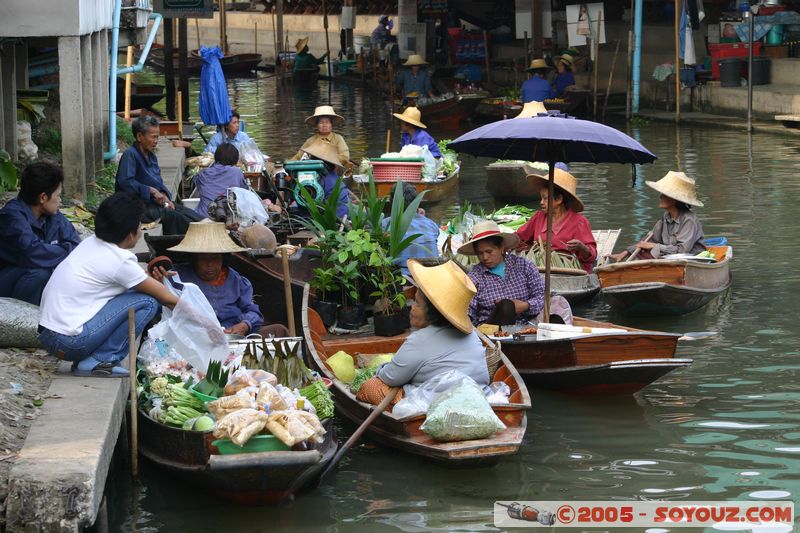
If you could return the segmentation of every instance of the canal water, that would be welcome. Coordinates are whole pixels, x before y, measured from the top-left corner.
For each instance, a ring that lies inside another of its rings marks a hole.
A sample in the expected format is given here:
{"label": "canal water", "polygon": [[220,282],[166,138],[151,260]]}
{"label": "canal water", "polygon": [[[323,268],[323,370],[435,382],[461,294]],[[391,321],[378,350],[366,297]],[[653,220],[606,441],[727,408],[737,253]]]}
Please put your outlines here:
{"label": "canal water", "polygon": [[[525,441],[519,453],[490,468],[450,469],[366,441],[350,450],[336,471],[317,490],[276,508],[236,508],[204,495],[199,489],[169,478],[144,462],[140,483],[132,488],[124,471],[117,472],[110,490],[112,530],[213,531],[493,531],[492,507],[494,500],[796,500],[800,492],[800,355],[797,299],[800,281],[796,223],[800,218],[800,139],[766,135],[749,136],[739,131],[656,123],[630,128],[621,122],[616,126],[638,139],[660,158],[653,164],[640,167],[633,186],[630,166],[571,164],[592,228],[623,228],[618,248],[641,239],[661,214],[656,193],[643,180],[657,180],[669,170],[679,169],[696,178],[704,207],[696,209],[707,235],[725,235],[734,247],[732,291],[703,310],[679,318],[638,320],[609,317],[622,323],[673,332],[716,330],[717,337],[679,344],[678,356],[694,358],[692,366],[673,372],[635,395],[617,398],[577,398],[535,390]],[[289,157],[312,132],[303,122],[316,105],[328,103],[327,85],[323,82],[311,92],[263,78],[229,81],[230,93],[247,124],[247,131],[272,158]],[[336,85],[330,102],[347,121],[341,129],[354,160],[383,153],[387,127],[395,150],[400,130],[386,103],[360,88]],[[457,197],[428,211],[436,221],[449,206],[468,200],[489,209],[495,205],[485,190],[484,160],[465,157]],[[609,318],[608,309],[598,300],[577,312],[597,318]],[[458,132],[429,127],[435,139],[452,138],[475,126],[465,123]],[[343,424],[339,435],[343,440],[353,428]]]}

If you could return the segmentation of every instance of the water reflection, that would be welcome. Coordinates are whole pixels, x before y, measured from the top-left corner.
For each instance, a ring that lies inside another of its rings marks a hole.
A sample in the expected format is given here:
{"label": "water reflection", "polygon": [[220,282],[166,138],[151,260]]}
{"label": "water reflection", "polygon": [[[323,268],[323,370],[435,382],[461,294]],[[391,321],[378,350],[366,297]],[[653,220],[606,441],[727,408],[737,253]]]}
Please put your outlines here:
{"label": "water reflection", "polygon": [[[389,449],[368,444],[352,449],[335,475],[316,491],[276,509],[234,509],[146,468],[135,506],[129,493],[118,492],[114,525],[128,529],[251,530],[287,528],[334,531],[373,531],[490,530],[493,500],[689,499],[760,499],[764,491],[788,499],[797,499],[800,444],[800,371],[796,312],[800,275],[795,225],[800,215],[800,139],[746,134],[718,128],[679,127],[666,123],[652,123],[627,131],[660,157],[654,164],[639,167],[633,188],[630,166],[571,164],[593,228],[622,228],[620,247],[643,237],[660,215],[656,192],[644,185],[644,180],[656,180],[677,166],[696,179],[705,207],[696,209],[708,235],[726,235],[734,247],[732,291],[709,306],[691,315],[661,319],[626,319],[624,323],[675,332],[717,330],[717,337],[679,344],[678,355],[696,360],[691,367],[674,372],[632,397],[619,399],[576,399],[534,390],[527,438],[519,454],[493,467],[453,471]],[[229,81],[232,98],[246,117],[248,131],[273,158],[292,155],[312,131],[303,121],[316,105],[327,102],[326,84],[307,90],[261,76],[257,79]],[[354,160],[383,153],[388,128],[396,150],[400,130],[388,104],[356,87],[335,85],[331,103],[347,120],[341,131],[349,143]],[[434,221],[443,216],[448,206],[467,200],[490,210],[495,204],[485,191],[484,159],[464,157],[458,197],[428,210]],[[459,131],[430,125],[436,139],[453,138],[471,127],[467,123]],[[579,312],[606,319],[609,311],[600,300]]]}

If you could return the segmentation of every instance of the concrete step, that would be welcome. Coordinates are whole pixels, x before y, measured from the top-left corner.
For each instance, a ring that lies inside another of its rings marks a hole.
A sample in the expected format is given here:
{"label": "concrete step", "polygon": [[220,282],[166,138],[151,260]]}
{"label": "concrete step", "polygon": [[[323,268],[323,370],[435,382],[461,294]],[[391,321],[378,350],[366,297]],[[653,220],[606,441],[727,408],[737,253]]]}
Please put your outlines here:
{"label": "concrete step", "polygon": [[770,69],[770,80],[773,84],[784,85],[794,85],[800,87],[800,58],[783,58],[781,59],[772,59]]}
{"label": "concrete step", "polygon": [[[771,84],[753,86],[753,115],[767,119],[772,119],[775,115],[800,114],[800,85]],[[747,105],[747,87],[722,87],[716,84],[709,84],[710,96],[709,102],[714,113],[727,112],[733,112],[742,116],[746,115]]]}

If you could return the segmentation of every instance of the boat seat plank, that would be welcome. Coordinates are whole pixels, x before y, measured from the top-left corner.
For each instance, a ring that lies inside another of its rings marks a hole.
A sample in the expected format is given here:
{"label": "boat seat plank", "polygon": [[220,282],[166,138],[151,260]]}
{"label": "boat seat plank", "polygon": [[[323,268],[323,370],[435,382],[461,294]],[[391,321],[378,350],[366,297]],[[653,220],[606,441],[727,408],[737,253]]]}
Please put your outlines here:
{"label": "boat seat plank", "polygon": [[683,285],[685,281],[685,262],[664,260],[647,260],[642,262],[617,263],[596,271],[600,280],[601,286],[605,288],[636,283],[664,283],[674,285]]}

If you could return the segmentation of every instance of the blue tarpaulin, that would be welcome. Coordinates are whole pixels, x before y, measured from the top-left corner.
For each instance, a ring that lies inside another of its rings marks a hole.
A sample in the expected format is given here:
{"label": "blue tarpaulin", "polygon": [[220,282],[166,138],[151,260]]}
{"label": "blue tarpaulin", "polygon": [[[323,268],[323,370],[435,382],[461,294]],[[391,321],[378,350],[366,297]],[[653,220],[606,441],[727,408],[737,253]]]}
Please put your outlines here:
{"label": "blue tarpaulin", "polygon": [[223,125],[228,123],[232,115],[227,90],[226,81],[219,61],[223,56],[221,49],[217,46],[214,47],[201,47],[200,52],[203,62],[200,84],[200,92],[198,102],[199,113],[204,123],[210,125]]}

